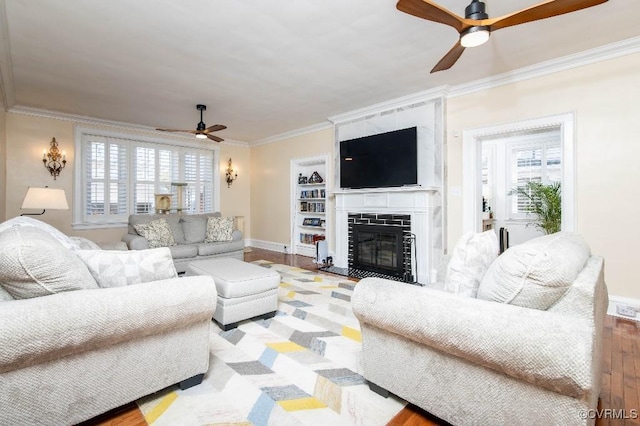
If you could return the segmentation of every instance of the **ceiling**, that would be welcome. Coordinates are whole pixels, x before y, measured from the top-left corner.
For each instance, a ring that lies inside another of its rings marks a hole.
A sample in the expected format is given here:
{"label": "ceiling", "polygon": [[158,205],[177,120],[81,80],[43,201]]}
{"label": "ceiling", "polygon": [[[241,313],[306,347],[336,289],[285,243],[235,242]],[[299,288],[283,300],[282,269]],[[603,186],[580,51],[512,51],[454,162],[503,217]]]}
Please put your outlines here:
{"label": "ceiling", "polygon": [[[459,38],[454,29],[405,14],[395,9],[395,0],[97,0],[70,1],[50,0],[0,0],[4,19],[0,21],[0,69],[6,109],[15,106],[38,108],[146,126],[194,129],[199,119],[198,102],[209,106],[203,117],[206,125],[224,124],[229,128],[216,134],[226,139],[251,142],[325,122],[328,117],[444,85],[457,85],[620,41],[640,35],[636,17],[640,15],[640,0],[614,0],[582,11],[495,31],[487,44],[467,50],[451,69],[430,75],[429,71]],[[539,0],[485,0],[490,17],[496,17],[536,4]],[[469,0],[441,0],[439,4],[462,16]]]}

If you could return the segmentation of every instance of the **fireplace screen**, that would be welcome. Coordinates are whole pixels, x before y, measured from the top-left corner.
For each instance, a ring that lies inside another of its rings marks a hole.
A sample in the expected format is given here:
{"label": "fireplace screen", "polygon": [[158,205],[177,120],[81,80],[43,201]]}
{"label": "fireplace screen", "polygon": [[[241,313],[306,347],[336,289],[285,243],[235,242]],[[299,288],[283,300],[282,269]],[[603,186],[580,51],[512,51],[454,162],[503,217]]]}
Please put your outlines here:
{"label": "fireplace screen", "polygon": [[404,241],[402,228],[394,226],[374,225],[359,225],[355,224],[352,229],[353,245],[353,260],[352,267],[355,268],[401,277],[404,275],[404,263],[403,248]]}

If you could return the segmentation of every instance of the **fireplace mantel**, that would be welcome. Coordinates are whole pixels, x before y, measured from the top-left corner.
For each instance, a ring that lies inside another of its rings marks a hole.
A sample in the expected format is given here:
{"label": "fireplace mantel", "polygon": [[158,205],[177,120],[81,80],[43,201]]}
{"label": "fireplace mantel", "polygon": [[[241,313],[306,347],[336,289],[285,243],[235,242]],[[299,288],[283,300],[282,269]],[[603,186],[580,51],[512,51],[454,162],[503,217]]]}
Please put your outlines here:
{"label": "fireplace mantel", "polygon": [[335,197],[336,216],[335,220],[336,230],[336,250],[334,263],[337,267],[348,268],[348,213],[411,214],[411,232],[416,235],[416,248],[417,252],[413,273],[419,283],[428,284],[435,264],[434,259],[442,253],[442,229],[437,225],[441,223],[439,219],[442,213],[440,189],[435,187],[415,186],[384,188],[344,189],[330,191]]}
{"label": "fireplace mantel", "polygon": [[368,193],[379,193],[381,192],[385,193],[406,192],[438,192],[440,188],[434,187],[425,187],[418,185],[412,185],[408,186],[395,187],[383,188],[368,188],[348,189],[344,189],[334,190],[329,193],[334,194],[340,194],[347,195],[351,194]]}

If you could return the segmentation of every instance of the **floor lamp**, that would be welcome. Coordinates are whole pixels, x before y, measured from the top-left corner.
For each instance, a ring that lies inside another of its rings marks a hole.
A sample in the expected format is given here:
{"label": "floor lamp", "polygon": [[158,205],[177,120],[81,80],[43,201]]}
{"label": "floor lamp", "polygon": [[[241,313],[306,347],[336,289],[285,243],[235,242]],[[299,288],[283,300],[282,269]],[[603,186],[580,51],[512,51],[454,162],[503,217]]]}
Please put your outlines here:
{"label": "floor lamp", "polygon": [[43,188],[29,187],[26,194],[21,207],[21,210],[28,209],[42,209],[42,213],[24,213],[20,216],[31,215],[41,215],[45,213],[46,209],[59,210],[68,210],[70,206],[68,206],[64,189],[56,189],[45,187]]}

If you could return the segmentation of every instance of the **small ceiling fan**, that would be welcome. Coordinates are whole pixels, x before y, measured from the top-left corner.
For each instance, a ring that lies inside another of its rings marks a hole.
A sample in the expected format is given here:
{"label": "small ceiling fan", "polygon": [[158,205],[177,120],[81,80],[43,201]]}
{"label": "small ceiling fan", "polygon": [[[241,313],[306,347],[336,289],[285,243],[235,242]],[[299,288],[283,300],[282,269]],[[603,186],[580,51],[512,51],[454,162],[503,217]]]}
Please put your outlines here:
{"label": "small ceiling fan", "polygon": [[195,107],[200,111],[200,121],[197,125],[196,130],[163,129],[159,128],[155,130],[170,132],[185,132],[195,134],[196,138],[203,139],[209,138],[210,139],[217,142],[221,142],[225,140],[210,133],[222,130],[227,128],[226,126],[218,124],[211,126],[207,128],[203,120],[203,113],[206,109],[206,105],[199,104]]}
{"label": "small ceiling fan", "polygon": [[568,13],[600,4],[608,0],[547,0],[535,5],[507,15],[490,19],[485,10],[485,3],[479,0],[473,0],[465,9],[465,18],[459,16],[430,0],[398,0],[396,9],[414,16],[450,26],[457,30],[460,35],[460,39],[446,55],[436,64],[431,73],[448,69],[459,59],[466,47],[474,47],[485,43],[489,38],[491,32],[504,28]]}

